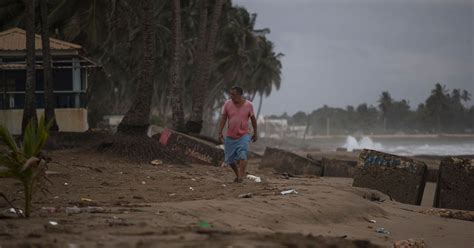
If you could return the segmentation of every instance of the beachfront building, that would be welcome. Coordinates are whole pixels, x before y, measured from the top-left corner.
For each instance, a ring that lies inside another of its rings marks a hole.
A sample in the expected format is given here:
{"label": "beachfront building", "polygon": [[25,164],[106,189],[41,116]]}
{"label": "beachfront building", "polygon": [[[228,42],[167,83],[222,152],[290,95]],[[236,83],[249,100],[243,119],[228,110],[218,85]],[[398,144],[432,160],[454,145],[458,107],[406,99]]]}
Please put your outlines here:
{"label": "beachfront building", "polygon": [[[75,44],[51,38],[50,42],[52,61],[52,76],[54,85],[55,107],[55,115],[60,131],[67,132],[82,132],[88,130],[87,111],[85,97],[88,83],[87,78],[87,72],[88,68],[97,67],[94,63],[82,55],[83,51],[80,45]],[[0,125],[5,126],[12,134],[20,134],[24,104],[26,77],[26,31],[18,28],[13,28],[0,33]],[[44,89],[42,59],[42,52],[41,35],[35,35],[36,61],[36,105],[38,116],[42,115],[44,111]]]}

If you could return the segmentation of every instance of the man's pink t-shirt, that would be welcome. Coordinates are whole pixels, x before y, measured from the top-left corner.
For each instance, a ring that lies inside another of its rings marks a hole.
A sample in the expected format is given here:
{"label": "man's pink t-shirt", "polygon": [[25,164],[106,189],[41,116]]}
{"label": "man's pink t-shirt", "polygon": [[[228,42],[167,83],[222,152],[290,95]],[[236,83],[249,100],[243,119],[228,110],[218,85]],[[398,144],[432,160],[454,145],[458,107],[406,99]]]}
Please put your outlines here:
{"label": "man's pink t-shirt", "polygon": [[223,106],[222,113],[223,117],[227,117],[228,121],[228,125],[227,132],[226,136],[233,138],[239,138],[243,136],[249,132],[248,121],[251,116],[254,116],[254,112],[252,103],[246,99],[243,105],[239,107],[234,104],[231,100],[227,100]]}

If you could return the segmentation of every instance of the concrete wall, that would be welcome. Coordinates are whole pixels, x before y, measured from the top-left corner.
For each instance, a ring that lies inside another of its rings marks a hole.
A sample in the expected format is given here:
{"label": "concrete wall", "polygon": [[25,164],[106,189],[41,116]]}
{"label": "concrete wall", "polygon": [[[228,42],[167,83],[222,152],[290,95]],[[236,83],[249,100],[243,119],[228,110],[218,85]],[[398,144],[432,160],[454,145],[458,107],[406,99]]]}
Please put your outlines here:
{"label": "concrete wall", "polygon": [[[81,108],[70,108],[68,109],[55,109],[55,114],[57,122],[59,127],[59,131],[64,132],[82,132],[87,131],[89,127],[87,119],[87,109]],[[17,135],[21,134],[21,126],[23,111],[22,109],[15,109],[11,110],[0,110],[0,124],[8,129],[12,134]],[[37,109],[38,118],[44,114],[44,109]]]}

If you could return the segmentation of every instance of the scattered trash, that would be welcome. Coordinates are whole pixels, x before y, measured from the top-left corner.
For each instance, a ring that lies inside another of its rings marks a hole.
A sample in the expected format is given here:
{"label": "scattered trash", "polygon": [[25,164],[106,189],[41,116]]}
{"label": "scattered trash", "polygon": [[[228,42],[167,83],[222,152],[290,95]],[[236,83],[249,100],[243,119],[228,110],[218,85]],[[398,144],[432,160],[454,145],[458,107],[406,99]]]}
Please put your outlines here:
{"label": "scattered trash", "polygon": [[83,212],[92,213],[104,213],[105,211],[105,209],[101,207],[99,207],[89,206],[85,208],[81,208],[82,213]]}
{"label": "scattered trash", "polygon": [[142,181],[141,184],[144,185],[147,183],[144,181]]}
{"label": "scattered trash", "polygon": [[55,196],[54,199],[59,199],[59,196]]}
{"label": "scattered trash", "polygon": [[156,159],[157,160],[153,160],[149,163],[152,165],[159,166],[159,165],[163,165],[163,161]]}
{"label": "scattered trash", "polygon": [[193,191],[194,191],[194,188],[193,187],[189,187],[190,190]]}
{"label": "scattered trash", "polygon": [[93,202],[93,200],[89,198],[81,198],[81,201],[92,202]]}
{"label": "scattered trash", "polygon": [[391,233],[389,231],[382,227],[383,228],[377,228],[375,231],[375,232],[388,235]]}
{"label": "scattered trash", "polygon": [[226,187],[226,184],[222,184],[223,187]]}
{"label": "scattered trash", "polygon": [[247,175],[247,179],[253,180],[258,183],[261,182],[261,178],[257,176],[251,175]]}
{"label": "scattered trash", "polygon": [[95,207],[91,206],[80,208],[76,206],[72,207],[67,207],[65,210],[66,213],[69,214],[89,213],[104,213],[105,211],[105,209],[101,207]]}
{"label": "scattered trash", "polygon": [[291,190],[281,191],[280,193],[281,195],[285,195],[295,193],[293,194],[298,194],[298,192],[294,189],[289,189]]}
{"label": "scattered trash", "polygon": [[72,207],[66,207],[65,212],[68,214],[76,214],[81,213],[81,209],[76,206]]}
{"label": "scattered trash", "polygon": [[365,216],[364,219],[365,220],[368,222],[372,223],[376,223],[376,220],[366,218]]}
{"label": "scattered trash", "polygon": [[68,186],[68,183],[66,182],[63,184],[66,186]]}
{"label": "scattered trash", "polygon": [[168,195],[170,196],[176,196],[176,193],[172,193],[170,194]]}
{"label": "scattered trash", "polygon": [[196,179],[195,178],[191,178],[192,181],[196,181]]}
{"label": "scattered trash", "polygon": [[2,213],[0,215],[1,217],[8,218],[17,218],[23,216],[23,211],[21,209],[9,208],[2,211]]}
{"label": "scattered trash", "polygon": [[48,214],[54,213],[56,212],[56,208],[54,207],[42,207],[41,210],[41,212],[46,213],[50,213]]}
{"label": "scattered trash", "polygon": [[211,224],[209,222],[205,221],[200,221],[198,225],[200,226],[198,227],[205,228],[211,228]]}
{"label": "scattered trash", "polygon": [[54,226],[58,225],[58,222],[54,221],[49,221],[49,224]]}
{"label": "scattered trash", "polygon": [[251,193],[244,193],[246,194],[241,194],[237,197],[242,198],[250,198],[254,195]]}

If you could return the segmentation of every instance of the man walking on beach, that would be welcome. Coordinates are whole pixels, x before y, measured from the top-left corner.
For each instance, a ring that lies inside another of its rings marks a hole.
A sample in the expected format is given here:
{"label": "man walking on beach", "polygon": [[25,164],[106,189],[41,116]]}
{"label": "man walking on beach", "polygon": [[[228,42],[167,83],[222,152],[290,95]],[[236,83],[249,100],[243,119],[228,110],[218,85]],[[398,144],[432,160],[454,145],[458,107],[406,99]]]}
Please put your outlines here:
{"label": "man walking on beach", "polygon": [[[230,95],[231,99],[226,101],[222,109],[222,117],[220,121],[218,134],[220,140],[224,142],[225,150],[225,163],[231,167],[236,176],[234,182],[242,182],[245,176],[245,172],[247,163],[247,157],[250,141],[256,142],[257,138],[257,122],[255,117],[252,103],[244,98],[242,88],[235,86],[230,89]],[[250,138],[248,123],[250,117],[253,129],[253,134]],[[228,122],[226,136],[223,135],[223,130],[226,123]]]}

